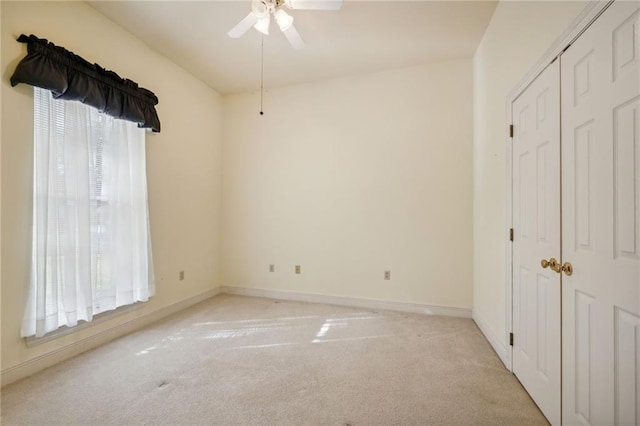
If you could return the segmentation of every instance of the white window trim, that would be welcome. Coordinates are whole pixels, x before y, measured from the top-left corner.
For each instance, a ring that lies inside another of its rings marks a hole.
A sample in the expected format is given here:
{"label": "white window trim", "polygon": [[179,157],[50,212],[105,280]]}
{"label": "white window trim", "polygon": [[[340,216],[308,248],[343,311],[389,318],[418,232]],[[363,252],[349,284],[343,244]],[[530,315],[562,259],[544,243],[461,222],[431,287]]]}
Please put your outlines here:
{"label": "white window trim", "polygon": [[27,347],[35,347],[48,342],[55,340],[64,336],[79,332],[92,327],[93,326],[106,322],[130,312],[137,310],[144,304],[148,302],[139,301],[133,304],[121,306],[113,310],[103,312],[95,315],[92,321],[88,322],[80,320],[77,325],[72,327],[62,326],[40,337],[31,336],[23,338],[25,341]]}

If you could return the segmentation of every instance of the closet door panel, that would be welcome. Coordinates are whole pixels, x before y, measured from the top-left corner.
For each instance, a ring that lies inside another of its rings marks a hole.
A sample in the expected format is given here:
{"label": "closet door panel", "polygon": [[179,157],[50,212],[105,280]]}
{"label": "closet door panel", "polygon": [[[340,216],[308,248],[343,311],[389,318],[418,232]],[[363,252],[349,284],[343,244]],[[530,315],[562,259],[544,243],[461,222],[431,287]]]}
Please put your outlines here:
{"label": "closet door panel", "polygon": [[554,424],[560,424],[560,361],[560,276],[548,267],[542,268],[541,259],[560,258],[560,104],[559,87],[560,72],[558,63],[554,62],[511,104],[514,120],[513,155],[513,224],[514,230],[513,253],[513,325],[514,335],[513,358],[513,371],[546,416]]}
{"label": "closet door panel", "polygon": [[615,2],[579,38],[561,57],[562,133],[562,261],[572,263],[572,275],[563,274],[563,424],[640,424],[640,109],[640,4],[636,2]]}

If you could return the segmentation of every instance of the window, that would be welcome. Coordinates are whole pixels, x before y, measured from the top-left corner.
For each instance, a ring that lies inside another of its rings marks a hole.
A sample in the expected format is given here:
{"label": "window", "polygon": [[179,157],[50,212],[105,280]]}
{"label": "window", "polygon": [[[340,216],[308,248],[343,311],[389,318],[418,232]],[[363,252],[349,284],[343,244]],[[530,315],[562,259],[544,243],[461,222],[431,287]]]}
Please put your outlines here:
{"label": "window", "polygon": [[29,298],[23,322],[22,335],[39,337],[61,326],[75,326],[78,321],[91,321],[94,315],[148,299],[155,291],[149,229],[144,131],[131,122],[115,119],[79,102],[54,100],[50,91],[34,87],[34,179],[32,261]]}

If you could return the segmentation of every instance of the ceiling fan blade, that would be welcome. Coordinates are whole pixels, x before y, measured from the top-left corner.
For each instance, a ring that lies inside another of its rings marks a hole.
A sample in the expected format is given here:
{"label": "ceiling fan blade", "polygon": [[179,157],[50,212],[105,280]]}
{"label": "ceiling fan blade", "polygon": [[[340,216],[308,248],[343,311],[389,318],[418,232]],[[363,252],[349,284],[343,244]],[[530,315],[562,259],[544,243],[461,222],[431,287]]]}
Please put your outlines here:
{"label": "ceiling fan blade", "polygon": [[338,10],[341,8],[343,1],[341,0],[285,0],[285,4],[290,8],[296,10]]}
{"label": "ceiling fan blade", "polygon": [[304,46],[304,42],[303,40],[297,31],[293,23],[287,30],[283,31],[284,34],[294,49],[302,49]]}
{"label": "ceiling fan blade", "polygon": [[258,18],[253,12],[251,12],[235,26],[228,32],[228,36],[232,38],[240,38],[257,22]]}

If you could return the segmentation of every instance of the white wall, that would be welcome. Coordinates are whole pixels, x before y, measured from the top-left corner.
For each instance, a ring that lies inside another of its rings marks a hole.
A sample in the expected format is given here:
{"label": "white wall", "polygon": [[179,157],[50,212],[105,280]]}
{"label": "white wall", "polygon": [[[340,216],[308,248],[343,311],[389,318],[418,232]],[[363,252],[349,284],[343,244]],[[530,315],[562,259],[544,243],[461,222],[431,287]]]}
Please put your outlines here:
{"label": "white wall", "polygon": [[[83,2],[1,2],[2,94],[1,172],[2,264],[1,300],[2,372],[42,356],[54,353],[61,348],[135,318],[151,314],[182,300],[205,293],[219,286],[220,278],[219,252],[221,184],[221,115],[222,99],[216,92],[150,48]],[[157,108],[162,124],[162,133],[147,135],[147,161],[152,240],[157,291],[156,296],[135,311],[39,346],[28,348],[19,336],[20,324],[28,288],[32,173],[32,87],[24,85],[10,88],[9,79],[17,63],[26,54],[26,45],[14,41],[20,33],[33,34],[48,39],[137,82],[156,93],[160,101]],[[186,280],[178,281],[178,270],[185,270]]]}
{"label": "white wall", "polygon": [[[223,189],[223,281],[224,285],[459,307],[471,309],[472,294],[472,62],[470,58],[411,68],[274,89],[265,94],[265,116],[259,116],[259,93],[227,96],[224,101]],[[383,281],[383,270],[391,270],[392,280]],[[302,275],[293,274],[296,264],[302,265]],[[268,273],[268,264],[275,264],[276,273]]]}
{"label": "white wall", "polygon": [[551,45],[570,24],[584,7],[586,2],[507,2],[499,3],[474,57],[474,244],[474,269],[473,302],[474,316],[490,339],[502,347],[496,348],[499,353],[505,349],[508,326],[505,319],[506,265],[506,240],[507,236],[506,211],[506,102],[508,94]]}

